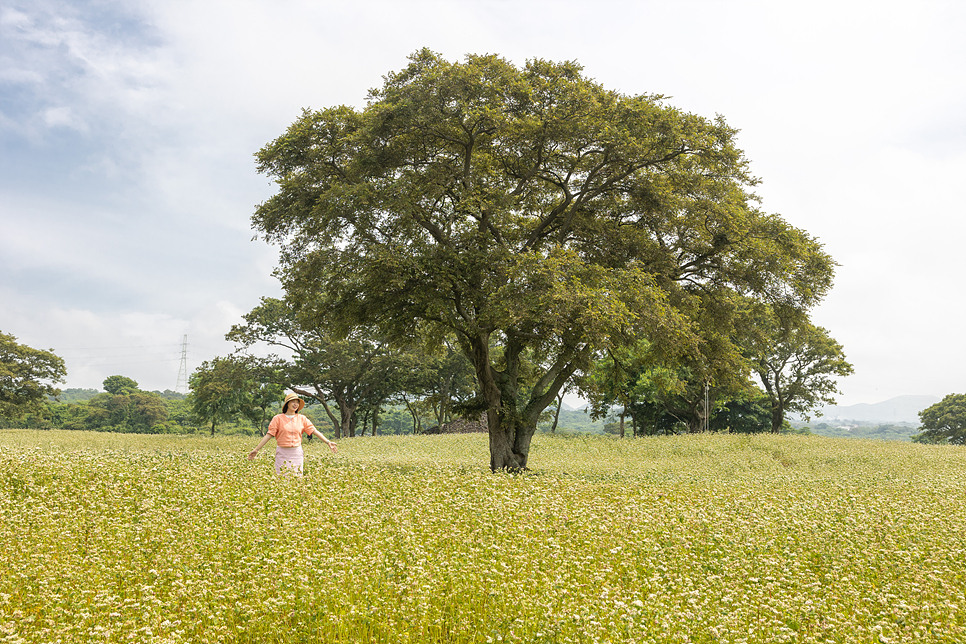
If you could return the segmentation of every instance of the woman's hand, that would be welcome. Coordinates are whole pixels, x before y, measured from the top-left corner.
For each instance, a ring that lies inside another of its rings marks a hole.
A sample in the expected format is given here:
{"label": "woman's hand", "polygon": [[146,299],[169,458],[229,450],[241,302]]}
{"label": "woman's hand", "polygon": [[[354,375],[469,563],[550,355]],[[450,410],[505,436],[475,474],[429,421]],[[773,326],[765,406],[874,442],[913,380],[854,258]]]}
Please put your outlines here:
{"label": "woman's hand", "polygon": [[337,453],[338,451],[338,447],[336,443],[332,441],[327,441],[327,444],[329,448],[333,453]]}
{"label": "woman's hand", "polygon": [[248,457],[250,461],[253,461],[262,447],[264,447],[271,438],[272,438],[272,434],[265,434],[260,441],[256,447],[253,451],[249,453]]}

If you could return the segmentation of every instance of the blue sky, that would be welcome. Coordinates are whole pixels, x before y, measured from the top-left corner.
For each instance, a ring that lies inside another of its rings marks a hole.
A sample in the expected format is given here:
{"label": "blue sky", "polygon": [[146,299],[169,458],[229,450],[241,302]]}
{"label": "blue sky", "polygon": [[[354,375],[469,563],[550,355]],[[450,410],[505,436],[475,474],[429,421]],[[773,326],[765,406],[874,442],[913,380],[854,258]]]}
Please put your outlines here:
{"label": "blue sky", "polygon": [[733,125],[758,177],[764,208],[817,236],[840,264],[834,290],[813,317],[843,344],[857,374],[842,381],[840,403],[878,402],[897,395],[963,392],[966,345],[962,337],[965,218],[962,194],[966,164],[966,2],[598,2],[536,1],[340,2],[256,1],[74,2],[5,0],[0,11],[0,329],[32,346],[53,349],[68,360],[68,387],[99,387],[104,377],[120,372],[150,389],[175,388],[182,335],[188,334],[190,368],[233,349],[222,336],[261,296],[279,294],[271,273],[277,251],[252,238],[249,216],[273,188],[254,168],[253,153],[283,132],[305,106],[363,105],[367,91],[423,46],[457,60],[467,53],[498,53],[518,63],[534,57],[580,61],[589,76],[624,93],[662,93],[680,108],[710,117],[720,113]]}

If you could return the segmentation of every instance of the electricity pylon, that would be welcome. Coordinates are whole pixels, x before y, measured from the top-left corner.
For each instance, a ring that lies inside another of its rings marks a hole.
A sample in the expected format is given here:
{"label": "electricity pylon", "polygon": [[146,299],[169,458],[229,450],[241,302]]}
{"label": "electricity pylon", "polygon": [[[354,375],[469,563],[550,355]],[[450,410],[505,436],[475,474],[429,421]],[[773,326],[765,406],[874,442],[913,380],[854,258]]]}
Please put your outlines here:
{"label": "electricity pylon", "polygon": [[181,359],[175,392],[188,393],[188,377],[186,356],[187,358],[187,333],[183,337],[181,355]]}

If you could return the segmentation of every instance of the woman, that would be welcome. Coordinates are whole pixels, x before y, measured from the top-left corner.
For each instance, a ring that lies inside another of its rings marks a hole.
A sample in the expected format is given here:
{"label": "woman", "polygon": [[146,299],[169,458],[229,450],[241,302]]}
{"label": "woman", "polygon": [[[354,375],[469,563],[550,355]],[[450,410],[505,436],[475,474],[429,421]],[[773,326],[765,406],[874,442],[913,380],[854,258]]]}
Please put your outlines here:
{"label": "woman", "polygon": [[323,434],[317,430],[308,418],[298,413],[306,404],[294,392],[285,397],[282,408],[282,413],[274,416],[269,425],[268,432],[261,440],[254,450],[248,455],[249,460],[254,460],[261,448],[265,446],[271,437],[275,437],[277,442],[275,461],[276,474],[280,474],[283,467],[292,469],[301,477],[303,465],[303,453],[301,445],[301,434],[305,432],[309,436],[316,435],[327,444],[334,454],[339,450],[336,443],[325,438]]}

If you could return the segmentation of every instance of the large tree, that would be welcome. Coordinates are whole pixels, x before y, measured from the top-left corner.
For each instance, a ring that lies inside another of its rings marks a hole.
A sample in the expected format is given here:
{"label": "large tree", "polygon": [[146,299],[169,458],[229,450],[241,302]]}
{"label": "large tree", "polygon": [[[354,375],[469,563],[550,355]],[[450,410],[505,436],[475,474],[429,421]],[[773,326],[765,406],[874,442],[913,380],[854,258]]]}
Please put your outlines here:
{"label": "large tree", "polygon": [[15,418],[50,396],[57,396],[61,392],[53,384],[65,381],[66,371],[64,360],[51,352],[32,348],[17,342],[16,336],[0,332],[0,417]]}
{"label": "large tree", "polygon": [[[700,343],[691,318],[696,299],[734,292],[764,300],[786,299],[804,306],[821,297],[831,285],[832,263],[813,237],[756,208],[747,163],[734,141],[736,132],[720,118],[710,120],[672,108],[658,95],[630,96],[606,89],[584,76],[579,64],[531,60],[522,69],[497,56],[471,56],[456,64],[422,49],[401,72],[388,74],[361,111],[345,106],[303,113],[286,132],[257,153],[258,168],[277,182],[279,192],[256,210],[252,225],[282,249],[279,273],[291,304],[307,297],[324,299],[316,325],[336,329],[362,323],[376,325],[390,338],[453,337],[474,367],[481,401],[487,412],[492,469],[525,469],[538,417],[575,373],[587,368],[595,351],[646,338],[656,356],[695,353]],[[536,365],[540,369],[522,386],[524,365]]]}

